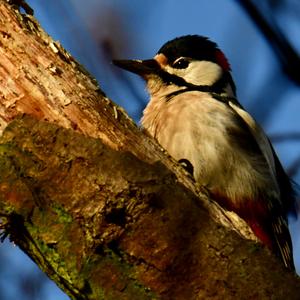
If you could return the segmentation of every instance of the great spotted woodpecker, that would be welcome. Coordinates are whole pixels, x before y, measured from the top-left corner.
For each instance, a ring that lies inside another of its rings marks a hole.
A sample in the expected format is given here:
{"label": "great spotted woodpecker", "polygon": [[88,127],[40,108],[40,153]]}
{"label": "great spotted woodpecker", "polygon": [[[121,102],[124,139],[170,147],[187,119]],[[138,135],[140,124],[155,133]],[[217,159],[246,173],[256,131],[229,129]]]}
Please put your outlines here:
{"label": "great spotted woodpecker", "polygon": [[196,35],[189,35],[173,39],[163,45],[153,59],[145,60],[115,60],[113,64],[142,76],[146,80],[148,89],[151,99],[144,111],[142,119],[142,125],[176,160],[188,162],[189,169],[197,182],[207,187],[214,199],[227,210],[234,211],[247,222],[257,237],[275,253],[280,257],[287,268],[294,270],[292,244],[288,226],[287,215],[289,211],[295,211],[295,196],[290,180],[284,171],[267,137],[261,128],[250,115],[239,103],[236,97],[236,89],[231,74],[230,66],[225,56],[215,43],[204,37]]}

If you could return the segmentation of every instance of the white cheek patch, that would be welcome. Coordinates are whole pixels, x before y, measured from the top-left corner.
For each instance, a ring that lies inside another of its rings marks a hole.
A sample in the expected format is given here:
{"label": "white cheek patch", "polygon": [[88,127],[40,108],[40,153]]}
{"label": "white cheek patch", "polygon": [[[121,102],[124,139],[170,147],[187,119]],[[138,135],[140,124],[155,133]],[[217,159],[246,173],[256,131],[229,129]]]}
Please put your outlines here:
{"label": "white cheek patch", "polygon": [[166,66],[165,69],[167,72],[178,76],[183,78],[189,83],[196,85],[212,85],[221,77],[222,73],[222,68],[215,63],[207,61],[191,61],[188,67],[184,69],[177,69],[170,66]]}

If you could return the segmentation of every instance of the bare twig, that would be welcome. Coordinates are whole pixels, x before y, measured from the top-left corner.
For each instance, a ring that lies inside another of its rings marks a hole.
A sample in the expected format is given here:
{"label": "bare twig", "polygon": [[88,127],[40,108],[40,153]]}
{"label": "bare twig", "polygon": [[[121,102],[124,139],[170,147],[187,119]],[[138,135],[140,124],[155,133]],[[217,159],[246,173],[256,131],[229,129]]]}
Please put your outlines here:
{"label": "bare twig", "polygon": [[269,135],[270,140],[274,143],[281,143],[295,141],[300,141],[300,132],[289,132],[285,133],[275,133],[271,135]]}
{"label": "bare twig", "polygon": [[266,39],[270,44],[282,67],[282,68],[287,75],[292,80],[298,85],[300,85],[300,57],[291,44],[282,32],[278,27],[275,22],[269,23],[258,8],[253,3],[251,0],[236,0],[245,10],[253,21],[261,31]]}
{"label": "bare twig", "polygon": [[300,155],[291,165],[287,170],[288,175],[291,177],[293,177],[297,175],[300,169]]}

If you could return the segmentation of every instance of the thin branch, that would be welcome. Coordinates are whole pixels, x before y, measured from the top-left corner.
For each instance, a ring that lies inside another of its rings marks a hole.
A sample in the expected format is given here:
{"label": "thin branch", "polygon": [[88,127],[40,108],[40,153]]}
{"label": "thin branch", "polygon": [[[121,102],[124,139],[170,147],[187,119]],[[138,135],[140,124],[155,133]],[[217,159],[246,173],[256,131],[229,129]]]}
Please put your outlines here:
{"label": "thin branch", "polygon": [[269,136],[269,137],[273,144],[274,143],[281,143],[295,141],[299,141],[300,143],[300,132],[290,132],[286,133],[277,133],[270,135]]}
{"label": "thin branch", "polygon": [[300,155],[291,165],[287,170],[288,175],[291,177],[295,177],[298,173],[300,169]]}
{"label": "thin branch", "polygon": [[300,85],[300,57],[291,44],[287,39],[278,26],[274,23],[270,24],[263,15],[259,9],[255,6],[251,0],[236,0],[247,13],[263,34],[270,44],[281,65],[283,70],[288,76],[292,80],[298,85]]}

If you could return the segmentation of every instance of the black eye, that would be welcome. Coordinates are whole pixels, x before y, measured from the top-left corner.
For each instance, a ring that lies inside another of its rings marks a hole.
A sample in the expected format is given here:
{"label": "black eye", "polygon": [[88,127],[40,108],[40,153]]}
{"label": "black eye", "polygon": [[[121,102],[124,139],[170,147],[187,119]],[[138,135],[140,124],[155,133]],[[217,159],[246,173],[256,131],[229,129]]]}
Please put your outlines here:
{"label": "black eye", "polygon": [[178,69],[182,69],[187,68],[190,62],[190,61],[185,58],[181,58],[179,59],[173,63],[173,67]]}

